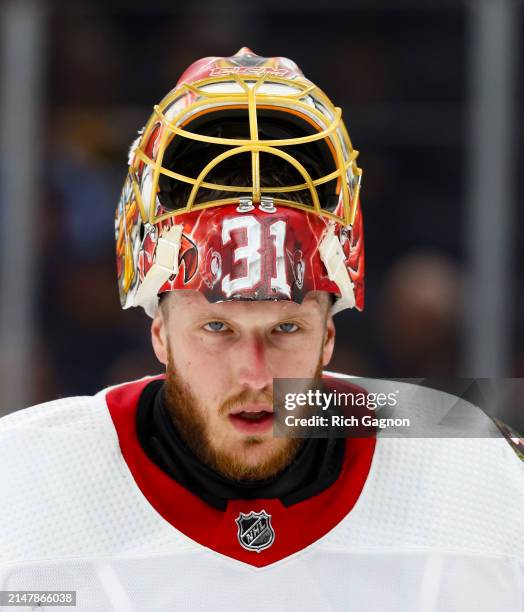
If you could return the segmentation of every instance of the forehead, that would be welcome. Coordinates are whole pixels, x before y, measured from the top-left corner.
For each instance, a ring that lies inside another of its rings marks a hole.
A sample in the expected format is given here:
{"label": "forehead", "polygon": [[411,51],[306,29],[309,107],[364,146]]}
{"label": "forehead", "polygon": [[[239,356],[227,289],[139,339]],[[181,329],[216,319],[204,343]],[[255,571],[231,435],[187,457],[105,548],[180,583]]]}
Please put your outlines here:
{"label": "forehead", "polygon": [[308,293],[301,304],[296,303],[289,300],[234,300],[214,303],[210,303],[201,292],[190,290],[174,290],[164,295],[162,299],[162,310],[164,314],[176,311],[178,319],[182,314],[189,318],[197,318],[203,316],[208,316],[230,318],[248,318],[259,319],[263,317],[284,317],[326,314],[330,304],[329,294],[325,292],[313,291]]}

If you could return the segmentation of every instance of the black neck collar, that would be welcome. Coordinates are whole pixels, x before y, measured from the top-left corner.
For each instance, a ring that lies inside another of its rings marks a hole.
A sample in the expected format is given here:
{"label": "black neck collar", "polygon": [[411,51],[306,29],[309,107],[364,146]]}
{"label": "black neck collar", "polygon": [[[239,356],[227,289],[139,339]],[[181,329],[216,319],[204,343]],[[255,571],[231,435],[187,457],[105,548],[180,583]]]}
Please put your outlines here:
{"label": "black neck collar", "polygon": [[146,386],[140,397],[136,420],[138,438],[143,449],[151,460],[168,475],[210,505],[220,510],[225,510],[230,499],[246,499],[278,498],[286,507],[316,495],[331,485],[337,479],[342,466],[344,455],[344,440],[335,438],[319,439],[307,439],[291,464],[273,478],[263,481],[237,481],[226,478],[202,463],[182,441],[174,425],[164,400],[163,381],[157,380]]}

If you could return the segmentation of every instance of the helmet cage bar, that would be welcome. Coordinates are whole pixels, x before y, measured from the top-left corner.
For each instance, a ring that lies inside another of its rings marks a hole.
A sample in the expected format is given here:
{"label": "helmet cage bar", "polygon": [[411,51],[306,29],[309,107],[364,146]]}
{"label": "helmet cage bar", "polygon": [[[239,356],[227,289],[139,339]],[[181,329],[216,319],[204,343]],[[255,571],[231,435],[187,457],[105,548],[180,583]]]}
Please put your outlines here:
{"label": "helmet cage bar", "polygon": [[[255,137],[254,139],[244,139],[226,138],[210,136],[187,131],[170,121],[160,109],[158,105],[155,105],[154,111],[158,119],[162,121],[167,129],[178,135],[194,140],[212,144],[235,145],[239,146],[264,144],[268,146],[285,146],[303,144],[312,142],[323,139],[332,134],[339,126],[341,119],[341,108],[335,109],[335,117],[329,127],[315,134],[301,137],[285,139],[261,140]],[[289,108],[281,105],[281,98],[274,98],[268,101],[273,103],[273,108]],[[227,99],[222,101],[223,105],[236,103],[236,100]],[[304,103],[304,110],[311,111],[314,110]],[[324,117],[319,112],[318,117]],[[193,110],[197,104],[191,106]],[[206,101],[205,106],[210,106]],[[209,108],[216,108],[215,105]]]}
{"label": "helmet cage bar", "polygon": [[[218,188],[225,192],[240,192],[251,193],[253,189],[252,186],[221,185],[216,183],[211,183],[202,181],[200,187],[213,190]],[[285,193],[307,189],[309,185],[306,183],[290,186],[261,187],[261,193]],[[193,185],[196,179],[183,175],[162,167],[160,173],[177,180]],[[320,185],[330,181],[340,176],[340,170],[336,170],[319,178],[311,181],[314,186]],[[149,165],[154,166],[154,161],[140,150],[136,150],[136,155],[140,160]],[[344,170],[348,170],[357,156],[357,152],[353,151],[350,158],[344,163]],[[139,190],[138,181],[135,177],[136,185],[136,189],[135,196],[140,195]],[[193,206],[193,211],[197,206]],[[309,206],[307,210],[312,210]]]}
{"label": "helmet cage bar", "polygon": [[[358,202],[362,171],[355,162],[359,152],[354,150],[341,117],[341,110],[333,105],[321,90],[309,82],[282,78],[267,74],[259,76],[234,74],[205,79],[192,84],[184,84],[172,91],[157,105],[134,152],[135,156],[130,168],[130,180],[143,222],[155,223],[192,211],[238,202],[238,197],[194,203],[200,188],[232,192],[250,193],[254,202],[259,203],[264,193],[281,194],[309,189],[313,205],[278,198],[277,203],[320,215],[348,225],[353,224]],[[225,138],[195,133],[182,128],[196,112],[240,104],[248,109],[250,139]],[[233,147],[219,155],[205,166],[196,178],[188,177],[162,166],[164,153],[171,140],[176,136],[212,144],[225,145]],[[301,116],[319,131],[313,134],[295,138],[264,140],[258,138],[257,105],[290,112]],[[333,153],[336,170],[314,180],[306,169],[296,158],[276,147],[307,144],[325,138]],[[204,180],[211,170],[226,158],[245,152],[251,152],[252,185],[247,187],[211,183]],[[305,183],[275,187],[260,187],[260,153],[267,153],[282,158],[294,167],[303,178]],[[160,173],[193,186],[186,206],[157,215],[156,201]],[[336,178],[341,187],[342,215],[322,209],[316,187]],[[150,166],[153,172],[150,202],[144,203],[136,170],[140,163]],[[158,152],[154,160],[143,151],[153,131],[159,124],[164,128],[160,132],[160,140],[155,146]],[[263,84],[283,85],[299,91],[279,95],[259,91]],[[239,92],[215,92],[203,88],[219,83],[236,83],[241,88]],[[180,99],[189,96],[197,98],[169,120],[167,114]],[[313,102],[314,106],[302,100],[308,96]],[[319,111],[317,106],[326,109],[327,113]]]}

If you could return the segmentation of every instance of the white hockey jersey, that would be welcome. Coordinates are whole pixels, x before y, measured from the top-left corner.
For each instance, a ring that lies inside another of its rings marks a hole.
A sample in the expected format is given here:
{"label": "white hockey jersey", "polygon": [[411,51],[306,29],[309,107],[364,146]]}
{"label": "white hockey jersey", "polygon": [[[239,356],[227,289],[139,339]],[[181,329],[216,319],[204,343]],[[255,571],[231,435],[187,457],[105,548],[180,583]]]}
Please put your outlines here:
{"label": "white hockey jersey", "polygon": [[524,466],[504,439],[399,439],[389,438],[347,439],[343,468],[336,482],[316,496],[285,508],[278,499],[234,500],[224,512],[212,508],[171,479],[147,457],[136,438],[135,413],[140,393],[151,377],[106,390],[93,397],[66,398],[20,411],[0,419],[0,590],[56,590],[77,592],[77,610],[89,612],[128,611],[240,610],[245,611],[343,610],[353,612],[524,612]]}

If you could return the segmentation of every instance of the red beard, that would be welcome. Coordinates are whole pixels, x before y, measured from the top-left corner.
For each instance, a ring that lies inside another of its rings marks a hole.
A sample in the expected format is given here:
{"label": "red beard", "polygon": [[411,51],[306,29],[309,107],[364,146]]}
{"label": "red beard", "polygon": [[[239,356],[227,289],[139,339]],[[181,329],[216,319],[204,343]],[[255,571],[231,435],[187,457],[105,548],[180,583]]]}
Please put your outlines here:
{"label": "red beard", "polygon": [[[212,435],[198,401],[187,384],[176,373],[171,353],[168,349],[168,364],[166,373],[165,392],[166,404],[178,432],[184,442],[202,463],[226,477],[235,480],[264,480],[275,476],[290,464],[303,444],[303,440],[295,438],[280,438],[282,444],[268,452],[267,456],[256,465],[246,464],[233,453],[225,449],[215,448],[212,442]],[[273,404],[272,389],[257,393],[246,390],[226,399],[219,407],[219,415],[228,415],[236,405],[247,403],[262,403]],[[263,437],[251,436],[245,439],[243,443],[246,448],[264,443]],[[315,378],[320,378],[322,374],[322,354],[316,367]]]}

